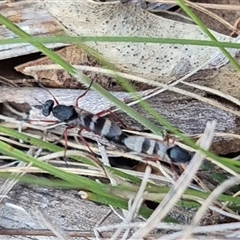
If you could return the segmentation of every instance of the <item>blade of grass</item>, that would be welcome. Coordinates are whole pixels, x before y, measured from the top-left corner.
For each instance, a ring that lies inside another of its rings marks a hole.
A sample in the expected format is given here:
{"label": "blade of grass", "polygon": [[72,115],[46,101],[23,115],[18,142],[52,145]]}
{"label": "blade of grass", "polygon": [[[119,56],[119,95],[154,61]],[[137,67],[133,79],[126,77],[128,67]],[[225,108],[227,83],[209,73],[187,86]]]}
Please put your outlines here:
{"label": "blade of grass", "polygon": [[[0,132],[4,133],[14,138],[21,139],[22,141],[30,143],[32,145],[37,146],[44,149],[48,150],[52,152],[57,152],[62,151],[65,149],[54,144],[46,142],[41,140],[27,135],[11,129],[5,127],[1,125],[0,126]],[[139,184],[141,181],[141,179],[139,178],[123,172],[119,170],[110,167],[104,166],[106,167],[108,171],[110,171],[124,179],[129,180],[136,184]],[[84,163],[90,165],[94,165],[91,160],[90,160],[86,157],[87,158],[76,156],[69,156],[70,158]],[[156,187],[156,185],[152,184],[148,185],[153,187],[152,188]]]}
{"label": "blade of grass", "polygon": [[70,36],[54,36],[50,37],[30,37],[26,38],[0,39],[0,44],[4,44],[29,43],[33,44],[38,43],[62,43],[77,44],[85,42],[125,42],[144,43],[167,44],[171,44],[203,46],[215,47],[230,48],[240,49],[240,44],[238,43],[229,42],[215,41],[202,40],[182,39],[161,38],[135,37],[116,37],[106,36],[100,37],[88,36],[84,37],[80,36],[76,37]]}
{"label": "blade of grass", "polygon": [[127,201],[122,198],[113,194],[108,192],[109,186],[103,185],[105,184],[98,183],[86,177],[79,176],[68,172],[65,172],[47,163],[40,161],[37,159],[28,155],[17,149],[1,141],[0,142],[0,152],[4,154],[12,157],[16,159],[27,163],[31,163],[32,165],[41,169],[59,178],[64,180],[69,183],[83,190],[91,191],[95,193],[100,196],[112,199],[112,201],[125,201],[125,202],[127,206]]}
{"label": "blade of grass", "polygon": [[[35,138],[19,132],[3,126],[1,124],[0,126],[0,132],[4,133],[12,137],[23,140],[23,141],[31,144],[32,145],[37,146],[44,149],[54,152],[64,151],[64,148],[48,142],[44,141],[40,139]],[[89,165],[94,165],[91,160],[90,160],[86,157],[87,158],[75,156],[71,156],[72,159],[82,162]]]}

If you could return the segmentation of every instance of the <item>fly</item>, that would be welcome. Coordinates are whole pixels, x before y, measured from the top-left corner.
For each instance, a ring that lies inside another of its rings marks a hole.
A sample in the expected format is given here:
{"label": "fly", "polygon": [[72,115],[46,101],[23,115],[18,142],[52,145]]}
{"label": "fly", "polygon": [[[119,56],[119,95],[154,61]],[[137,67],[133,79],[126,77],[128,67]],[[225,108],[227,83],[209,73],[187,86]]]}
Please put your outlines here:
{"label": "fly", "polygon": [[48,100],[43,104],[39,106],[34,106],[41,109],[43,116],[47,117],[51,114],[60,122],[64,122],[67,126],[64,132],[65,142],[67,141],[67,130],[74,128],[81,128],[78,132],[79,136],[87,145],[90,150],[88,145],[84,139],[81,135],[81,131],[84,129],[94,133],[109,140],[113,140],[118,141],[118,139],[122,134],[122,130],[118,123],[117,123],[110,118],[106,117],[100,116],[103,112],[97,113],[99,114],[94,114],[83,109],[78,107],[78,103],[79,99],[85,96],[91,87],[92,82],[87,90],[81,95],[77,98],[75,106],[71,105],[69,106],[61,104],[60,105],[58,101],[49,90],[42,86],[48,93],[52,95],[53,100]]}

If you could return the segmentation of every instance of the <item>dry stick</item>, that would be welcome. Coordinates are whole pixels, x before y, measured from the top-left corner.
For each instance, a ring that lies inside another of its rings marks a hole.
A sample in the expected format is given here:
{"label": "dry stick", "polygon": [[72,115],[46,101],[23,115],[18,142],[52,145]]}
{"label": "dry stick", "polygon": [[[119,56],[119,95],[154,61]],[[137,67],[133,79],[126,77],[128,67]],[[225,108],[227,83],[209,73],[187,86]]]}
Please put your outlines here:
{"label": "dry stick", "polygon": [[[62,122],[55,124],[44,126],[36,126],[36,125],[24,122],[23,121],[22,125],[30,128],[44,131],[48,129],[50,129],[54,128],[58,126],[64,125],[66,124]],[[7,117],[3,115],[0,114],[0,119],[5,121],[8,122],[15,123],[19,124],[20,121],[15,119],[16,118]],[[36,122],[38,122],[41,120],[36,120]]]}
{"label": "dry stick", "polygon": [[[214,4],[209,4],[193,3],[186,0],[184,2],[184,3],[189,6],[199,11],[204,13],[209,16],[221,23],[226,27],[234,32],[238,32],[236,33],[240,34],[239,28],[238,30],[234,25],[232,25],[228,22],[216,14],[206,9],[207,8],[213,8],[214,5],[217,7],[220,6],[222,7],[218,9],[222,9],[226,10],[227,9],[223,8],[225,6],[232,6],[230,5]],[[149,1],[152,2],[164,2],[162,1]],[[171,1],[165,1],[168,3],[173,2]],[[208,5],[210,6],[212,7],[208,7]],[[235,10],[237,9],[233,9],[231,10]],[[175,4],[177,4],[176,1]],[[218,8],[214,8],[216,9]],[[207,6],[204,6],[205,5]]]}
{"label": "dry stick", "polygon": [[[204,233],[221,232],[224,228],[225,232],[226,230],[230,230],[232,231],[240,228],[240,223],[238,222],[236,223],[219,224],[215,225],[201,226],[196,227],[193,231],[195,234],[200,233]],[[185,229],[187,227],[184,225],[168,223],[158,223],[157,228],[160,229],[175,231],[177,231]],[[118,228],[119,226],[119,224],[116,224],[112,225],[108,225],[101,227],[98,228],[98,231],[103,232],[111,231]],[[145,223],[143,222],[135,222],[137,223],[122,224],[120,225],[124,228],[129,228],[127,227],[136,228],[141,228],[143,227]]]}
{"label": "dry stick", "polygon": [[187,228],[185,233],[184,234],[183,239],[187,239],[192,233],[193,228],[196,226],[203,216],[207,209],[213,201],[215,201],[219,195],[223,193],[226,190],[235,185],[240,183],[240,175],[234,177],[232,177],[224,182],[215,189],[204,202],[195,215],[190,226],[188,227]]}
{"label": "dry stick", "polygon": [[[201,165],[204,158],[204,154],[197,152],[184,172],[179,178],[170,192],[166,196],[162,202],[157,208],[144,225],[144,227],[136,231],[130,239],[141,239],[146,236],[149,232],[157,226],[158,222],[162,220],[166,216],[170,210],[180,198],[193,178],[195,174]],[[201,141],[201,147],[207,150],[210,146],[214,135],[214,131],[216,124],[215,120],[212,123],[208,122],[205,130],[205,134]]]}
{"label": "dry stick", "polygon": [[[104,146],[102,146],[99,142],[98,144],[99,152],[100,152],[102,159],[103,164],[107,166],[110,166],[109,159]],[[105,171],[105,175],[110,181],[111,185],[115,186],[119,185],[118,184],[116,180],[116,176],[115,178],[114,175],[107,171]],[[100,239],[100,235],[98,229],[97,231],[97,227],[94,227],[94,230],[95,236],[97,240]],[[121,219],[124,219],[121,215],[117,213],[117,212],[112,205],[109,205],[109,206],[114,213]],[[127,215],[127,211],[124,209],[122,209],[123,215],[125,216]]]}
{"label": "dry stick", "polygon": [[[21,178],[27,171],[28,173],[28,169],[32,167],[32,163],[26,164],[28,163],[23,162],[19,162],[18,165],[19,166],[26,166],[26,172],[19,172],[15,174],[15,179],[7,179],[1,188],[0,191],[1,193],[1,189],[6,195],[9,192],[18,181],[18,178]],[[40,154],[42,150],[40,147],[34,155],[34,157],[38,157]],[[35,150],[34,148],[30,148],[28,152],[27,153],[28,155],[32,155],[34,150]],[[0,198],[0,202],[4,199]]]}
{"label": "dry stick", "polygon": [[[11,229],[7,228],[9,229],[1,229],[0,233],[0,237],[5,235],[10,236],[16,235],[15,236],[53,236],[54,234],[50,231],[46,229]],[[239,230],[240,226],[239,222],[235,223],[220,224],[207,226],[202,226],[194,228],[194,232],[195,234],[202,233],[209,233],[216,232],[214,233],[225,231],[231,231],[231,233],[235,230]],[[91,231],[80,231],[76,230],[74,231],[68,230],[64,230],[72,237],[86,237],[84,238],[90,237],[94,238],[94,233]],[[162,223],[158,225],[159,230],[160,229],[173,230],[181,230],[185,228],[185,226],[171,224],[163,223]],[[119,224],[115,224],[115,225],[100,227],[101,231],[105,233],[101,233],[103,238],[107,238],[109,239],[112,235],[112,233],[108,233],[105,231],[110,231],[119,227]],[[135,223],[125,224],[125,228],[129,227],[134,228],[138,227],[139,228],[143,226],[143,222],[137,222],[139,223]],[[154,233],[148,236],[155,238],[162,234],[158,234]]]}
{"label": "dry stick", "polygon": [[[122,77],[128,79],[134,80],[138,82],[141,82],[149,84],[155,86],[159,86],[165,90],[161,89],[159,90],[161,91],[157,91],[152,94],[151,97],[158,94],[163,91],[168,90],[184,95],[191,97],[198,100],[209,104],[213,106],[240,117],[240,113],[237,111],[235,111],[224,106],[216,101],[212,100],[209,99],[196,94],[179,88],[174,87],[173,88],[171,84],[169,85],[158,82],[148,79],[143,78],[128,74],[114,71],[95,67],[84,66],[74,65],[75,68],[79,70],[84,70],[101,73],[108,74],[114,74]],[[50,65],[42,65],[26,68],[29,70],[33,70],[31,69],[37,70],[46,69],[44,70],[51,69],[63,69],[59,66],[54,64]],[[181,80],[176,81],[175,80],[174,85],[182,81],[182,77]],[[149,97],[145,97],[140,100],[146,100],[146,99],[150,97],[150,95],[147,96]],[[191,74],[186,75],[186,76],[190,77],[193,73],[192,71]],[[234,103],[238,101],[236,98]]]}
{"label": "dry stick", "polygon": [[218,207],[213,206],[209,206],[209,209],[222,215],[230,218],[235,219],[239,221],[240,221],[240,216],[235,213],[231,210],[231,212],[232,212],[234,213],[230,213],[223,210]]}
{"label": "dry stick", "polygon": [[218,90],[214,89],[208,87],[195,84],[186,82],[181,82],[182,84],[198,89],[203,90],[210,93],[215,94],[217,96],[219,96],[229,101],[230,101],[238,106],[240,106],[240,101],[234,97],[233,97],[230,95],[224,93]]}
{"label": "dry stick", "polygon": [[[203,64],[181,78],[169,84],[169,86],[174,86],[178,84],[179,83],[181,83],[196,73],[200,70],[207,66],[209,66],[213,64],[219,57],[219,59],[224,55],[220,52],[215,53],[212,58]],[[146,100],[163,92],[170,89],[164,88],[159,87],[154,90],[153,90],[151,94],[148,94],[148,95],[127,105],[130,106],[134,105],[140,102],[141,101]],[[215,68],[217,68],[217,69],[224,65],[229,61],[227,60],[221,60],[223,61],[218,60],[217,62],[221,61],[220,62],[217,66],[215,63]],[[240,36],[236,38],[233,41],[237,43],[240,41]],[[235,50],[235,53],[234,51],[230,54],[232,55],[236,55],[239,50]],[[119,110],[117,109],[115,111],[113,110],[114,112]]]}
{"label": "dry stick", "polygon": [[[212,58],[207,61],[203,64],[181,78],[168,85],[165,84],[161,85],[160,89],[158,88],[154,90],[152,94],[150,94],[147,96],[137,100],[127,105],[131,106],[138,103],[138,102],[142,101],[159,94],[167,90],[170,90],[169,87],[172,87],[192,76],[194,74],[200,70],[207,67],[208,69],[211,65],[212,68],[219,68],[227,63],[228,61],[224,55],[219,51],[217,51],[212,57]],[[133,75],[116,72],[111,70],[93,67],[85,66],[81,66],[75,65],[75,68],[82,70],[87,70],[96,72],[100,73],[104,73],[113,75],[119,74],[120,77],[123,74],[125,75],[123,77],[131,79],[145,83],[155,86],[156,85],[156,81],[154,81],[142,78],[136,78]],[[34,74],[35,76],[34,71],[38,70],[51,69],[62,69],[61,67],[55,64],[51,65],[43,65],[26,67],[24,73],[27,74],[32,74],[31,69],[33,72],[33,76]],[[235,55],[240,51],[237,49],[229,49],[229,51],[233,57]],[[232,41],[236,43],[240,42],[240,36],[236,38],[232,40]],[[117,108],[116,110],[112,112],[114,112],[118,110]]]}
{"label": "dry stick", "polygon": [[[20,173],[11,174],[14,175],[14,179],[7,179],[1,187],[0,189],[0,193],[5,194],[3,195],[7,195],[13,187],[18,181],[18,177],[19,178],[25,174],[25,172],[18,172]],[[32,166],[32,163],[27,164],[24,162],[19,162],[17,166],[26,166],[27,168]],[[30,149],[27,153],[28,155],[32,155],[33,149]],[[1,197],[0,199],[0,203],[1,203],[3,199]]]}
{"label": "dry stick", "polygon": [[[197,212],[194,217],[190,226],[186,227],[185,231],[183,233],[183,231],[172,234],[168,236],[164,236],[161,238],[159,239],[169,240],[179,238],[181,237],[183,239],[190,239],[192,233],[193,234],[194,233],[194,229],[205,213],[208,208],[212,202],[216,200],[218,196],[224,192],[224,191],[233,186],[240,183],[240,176],[236,176],[227,180],[217,187],[208,197],[202,204],[202,205]],[[224,231],[223,227],[222,229],[221,227],[221,231]]]}

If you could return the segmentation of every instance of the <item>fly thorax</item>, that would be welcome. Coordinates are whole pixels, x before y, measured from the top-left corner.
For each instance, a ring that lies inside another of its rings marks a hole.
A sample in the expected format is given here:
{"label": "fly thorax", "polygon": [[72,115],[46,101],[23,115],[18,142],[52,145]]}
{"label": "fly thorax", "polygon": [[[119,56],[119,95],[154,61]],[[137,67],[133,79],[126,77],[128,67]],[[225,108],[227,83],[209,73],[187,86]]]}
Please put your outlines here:
{"label": "fly thorax", "polygon": [[74,106],[58,105],[56,106],[52,109],[52,113],[55,118],[56,118],[61,122],[67,122],[77,117],[77,114],[74,108]]}

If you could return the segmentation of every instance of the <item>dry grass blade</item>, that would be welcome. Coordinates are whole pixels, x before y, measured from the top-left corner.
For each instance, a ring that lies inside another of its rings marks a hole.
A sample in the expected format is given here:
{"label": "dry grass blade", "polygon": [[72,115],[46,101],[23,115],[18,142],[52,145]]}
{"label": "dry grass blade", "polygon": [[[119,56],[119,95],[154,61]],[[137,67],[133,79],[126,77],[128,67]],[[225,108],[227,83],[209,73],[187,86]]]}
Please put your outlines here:
{"label": "dry grass blade", "polygon": [[204,86],[201,86],[196,84],[185,82],[181,82],[185,85],[193,87],[197,89],[203,90],[210,93],[215,94],[215,95],[223,98],[237,105],[238,106],[240,106],[240,102],[237,98],[233,97],[230,95],[224,93],[218,90],[215,90],[215,89]]}
{"label": "dry grass blade", "polygon": [[[223,228],[225,232],[224,237],[227,235],[225,233],[233,233],[234,230],[238,230],[240,227],[240,222],[234,223],[220,224],[204,226],[199,226],[194,228],[193,231],[194,234],[209,233],[213,233],[213,232],[219,236],[221,235],[222,231]],[[157,226],[158,230],[159,229],[174,231],[178,231],[186,229],[184,225],[164,223],[159,223]],[[106,232],[111,231],[118,228],[120,224],[116,224],[112,225],[108,225],[96,228],[100,232]],[[129,223],[121,224],[121,227],[126,228],[141,228],[143,227],[145,223],[141,222],[137,222],[135,223]],[[154,234],[155,238],[158,236]],[[163,239],[168,239],[165,235],[166,238]]]}
{"label": "dry grass blade", "polygon": [[[205,155],[199,152],[195,154],[195,155],[188,166],[183,174],[179,178],[175,184],[172,189],[166,196],[160,205],[156,209],[147,221],[144,226],[144,227],[136,231],[130,239],[141,239],[149,233],[153,229],[157,226],[158,222],[162,220],[168,213],[180,198],[186,189],[188,185],[192,180],[195,174],[201,165]],[[201,140],[201,144],[200,144],[202,148],[207,149],[210,147],[214,134],[214,130],[216,125],[216,121],[207,124],[204,136]]]}
{"label": "dry grass blade", "polygon": [[[146,167],[145,173],[138,191],[126,216],[123,222],[122,221],[122,225],[125,223],[129,223],[135,218],[137,213],[138,213],[139,209],[141,206],[143,201],[143,197],[144,191],[147,185],[150,173],[151,173],[151,167],[149,166]],[[116,231],[112,237],[111,240],[116,240],[119,236],[121,232],[124,228],[120,225],[120,226]],[[125,233],[124,235],[126,238],[122,238],[122,239],[126,239],[128,235],[129,233],[130,228],[128,228]]]}
{"label": "dry grass blade", "polygon": [[208,10],[203,7],[202,7],[195,3],[193,3],[189,1],[185,0],[185,4],[187,4],[189,6],[206,14],[214,19],[215,19],[231,30],[234,32],[236,32],[239,36],[240,32],[237,28],[226,21],[220,17],[216,14],[215,14],[212,12]]}
{"label": "dry grass blade", "polygon": [[[32,165],[31,163],[27,164],[23,162],[19,162],[17,166],[20,167],[26,167],[26,172],[22,172],[14,173],[13,172],[15,179],[11,180],[12,179],[7,179],[3,185],[2,185],[0,189],[0,193],[4,195],[7,195],[16,183],[18,182],[18,178],[24,175]],[[43,149],[38,149],[35,153],[35,149],[34,149],[30,147],[30,148],[27,153],[29,155],[33,155],[37,158],[42,150]],[[0,198],[0,203],[2,202],[3,198]]]}
{"label": "dry grass blade", "polygon": [[[238,5],[222,4],[218,4],[200,3],[195,3],[185,0],[184,3],[188,6],[193,8],[204,13],[209,16],[218,21],[228,28],[234,32],[240,34],[240,32],[237,28],[226,21],[222,18],[210,11],[205,8],[213,9],[232,10],[238,11],[240,9]],[[173,3],[178,4],[174,1],[164,0],[151,0],[148,2],[157,2],[169,4]]]}
{"label": "dry grass blade", "polygon": [[[165,238],[163,238],[169,240],[178,238],[187,239],[191,238],[191,235],[196,232],[193,230],[195,229],[198,223],[201,219],[207,210],[214,200],[216,200],[219,195],[227,189],[235,185],[240,183],[240,176],[235,176],[237,177],[232,177],[232,178],[226,181],[216,188],[202,204],[202,205],[197,212],[194,217],[190,226],[186,227],[185,231],[178,232],[170,235]],[[224,225],[224,223],[221,227],[221,231],[223,232],[228,230],[228,226],[227,224],[225,229]],[[202,233],[206,233],[203,228]],[[238,217],[238,221],[239,220],[239,216],[236,216],[234,217],[236,218]],[[216,210],[216,207],[215,209],[211,208],[212,210]],[[235,216],[230,215],[233,217]]]}

